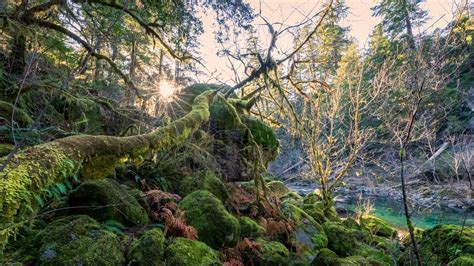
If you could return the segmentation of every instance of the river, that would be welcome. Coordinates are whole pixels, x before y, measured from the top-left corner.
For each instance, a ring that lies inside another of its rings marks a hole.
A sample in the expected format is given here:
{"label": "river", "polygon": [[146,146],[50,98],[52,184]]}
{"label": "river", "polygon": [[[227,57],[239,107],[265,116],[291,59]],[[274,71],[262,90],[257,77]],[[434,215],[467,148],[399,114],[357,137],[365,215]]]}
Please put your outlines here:
{"label": "river", "polygon": [[[426,229],[431,228],[439,224],[450,224],[474,226],[474,213],[472,212],[467,215],[462,211],[458,211],[443,207],[435,206],[428,209],[416,205],[411,207],[412,213],[412,221],[414,225],[419,228]],[[406,223],[402,201],[378,197],[364,198],[370,201],[373,206],[371,215],[384,219],[393,226],[402,229],[406,229]],[[343,195],[343,201],[337,201],[337,208],[354,212],[358,204],[359,200],[354,196]],[[299,194],[304,195],[314,190],[314,188],[310,186],[305,186],[289,184],[288,187],[298,192]]]}

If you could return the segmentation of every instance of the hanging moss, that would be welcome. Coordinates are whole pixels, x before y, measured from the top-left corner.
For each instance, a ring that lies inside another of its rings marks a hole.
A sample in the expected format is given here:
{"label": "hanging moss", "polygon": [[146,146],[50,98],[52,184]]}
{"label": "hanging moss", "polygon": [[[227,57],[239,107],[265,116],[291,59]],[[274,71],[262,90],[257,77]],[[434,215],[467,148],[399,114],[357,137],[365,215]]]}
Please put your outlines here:
{"label": "hanging moss", "polygon": [[[213,96],[212,92],[206,92],[196,97],[191,112],[167,126],[159,128],[148,134],[126,137],[78,135],[60,139],[47,143],[35,146],[18,152],[4,170],[5,175],[0,180],[0,246],[4,246],[12,230],[9,224],[14,221],[15,216],[23,216],[29,214],[36,209],[35,196],[40,195],[43,189],[77,174],[84,164],[89,164],[98,158],[103,161],[104,156],[109,156],[109,165],[115,165],[127,156],[135,160],[143,159],[144,155],[152,150],[164,151],[180,143],[201,126],[209,117],[209,102]],[[93,176],[94,180],[100,176]],[[3,157],[0,161],[5,161]]]}

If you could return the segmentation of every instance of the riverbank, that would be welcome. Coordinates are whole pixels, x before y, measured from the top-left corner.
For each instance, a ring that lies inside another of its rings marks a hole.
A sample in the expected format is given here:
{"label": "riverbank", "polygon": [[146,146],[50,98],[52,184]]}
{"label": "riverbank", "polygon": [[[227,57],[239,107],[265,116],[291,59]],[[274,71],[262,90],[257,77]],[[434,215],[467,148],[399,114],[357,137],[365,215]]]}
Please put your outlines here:
{"label": "riverbank", "polygon": [[[435,191],[439,192],[441,185],[430,187],[429,193],[421,193],[424,188],[412,189],[409,190],[411,201],[412,218],[415,226],[423,229],[427,229],[440,224],[474,225],[474,218],[467,213],[468,203],[472,198],[462,200],[455,197],[454,193],[437,196]],[[372,207],[371,214],[388,221],[393,226],[402,229],[406,229],[406,223],[403,209],[401,192],[386,185],[369,188],[366,186],[360,185],[356,186],[352,185],[347,185],[336,190],[336,206],[340,212],[345,212],[350,215],[354,213],[359,206],[364,202]],[[305,195],[314,191],[317,187],[314,183],[306,182],[292,182],[287,186],[301,195]],[[350,180],[347,183],[354,184],[358,181]]]}

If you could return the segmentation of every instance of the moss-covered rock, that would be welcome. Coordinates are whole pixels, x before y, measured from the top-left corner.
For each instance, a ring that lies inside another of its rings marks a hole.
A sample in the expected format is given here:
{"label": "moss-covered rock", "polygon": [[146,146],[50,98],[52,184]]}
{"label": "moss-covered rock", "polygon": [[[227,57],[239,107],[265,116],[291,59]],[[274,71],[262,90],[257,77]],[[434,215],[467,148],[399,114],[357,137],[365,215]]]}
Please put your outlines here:
{"label": "moss-covered rock", "polygon": [[37,260],[40,265],[122,265],[125,261],[121,244],[117,236],[110,232],[103,230],[101,226],[93,219],[88,216],[82,215],[70,216],[53,222],[38,234],[37,238],[40,246]]}
{"label": "moss-covered rock", "polygon": [[318,253],[314,260],[312,261],[311,265],[319,266],[333,265],[337,265],[337,264],[339,257],[335,252],[327,248],[322,248]]}
{"label": "moss-covered rock", "polygon": [[323,209],[322,209],[320,204],[314,203],[312,204],[304,204],[302,205],[302,209],[307,213],[315,220],[319,223],[321,223],[321,224],[328,221],[328,219],[327,219]]}
{"label": "moss-covered rock", "polygon": [[155,228],[147,231],[137,240],[132,243],[127,257],[130,265],[163,265],[164,263],[165,239],[164,235],[160,229]]}
{"label": "moss-covered rock", "polygon": [[178,237],[171,242],[167,247],[165,253],[165,265],[173,266],[182,265],[204,266],[213,265],[221,265],[217,252],[202,242]]}
{"label": "moss-covered rock", "polygon": [[327,247],[328,243],[328,239],[322,226],[318,223],[308,214],[300,208],[296,206],[288,203],[282,205],[282,212],[289,218],[294,221],[296,226],[291,237],[291,241],[293,245],[298,247],[301,249],[302,253],[299,259],[308,264],[312,261],[316,252],[322,248]]}
{"label": "moss-covered rock", "polygon": [[357,247],[357,242],[353,235],[353,232],[349,229],[337,223],[331,222],[327,222],[323,224],[324,232],[326,233],[328,240],[328,248],[335,252],[339,255],[344,256],[349,256]]}
{"label": "moss-covered rock", "polygon": [[264,232],[264,228],[250,218],[248,217],[243,216],[239,218],[240,229],[241,231],[241,237],[255,238],[260,237],[262,236]]}
{"label": "moss-covered rock", "polygon": [[302,205],[303,201],[303,197],[301,197],[298,193],[294,191],[291,191],[282,196],[280,198],[283,203],[290,203],[294,205],[299,207]]}
{"label": "moss-covered rock", "polygon": [[263,151],[263,155],[264,165],[275,158],[277,154],[279,146],[279,142],[272,128],[259,119],[258,118],[246,115],[241,115],[240,117],[243,124],[245,124],[252,134],[254,140],[258,145],[262,147]]}
{"label": "moss-covered rock", "polygon": [[[425,230],[422,235],[421,241],[418,243],[419,245],[420,254],[425,264],[430,265],[434,263],[445,264],[454,261],[458,258],[464,256],[474,256],[474,226],[465,226],[465,227],[454,225],[438,225],[431,229]],[[412,260],[413,256],[413,251],[411,246],[408,246],[407,250],[398,261],[407,260]],[[459,259],[462,261],[465,259]]]}
{"label": "moss-covered rock", "polygon": [[181,201],[179,205],[185,212],[185,217],[187,224],[193,226],[198,231],[199,239],[214,248],[218,249],[224,246],[235,246],[240,237],[240,230],[239,221],[227,211],[220,200],[210,192],[203,190],[198,190],[188,195]]}
{"label": "moss-covered rock", "polygon": [[194,176],[188,176],[184,178],[180,185],[179,191],[181,196],[185,196],[197,190],[206,190],[210,192],[220,199],[224,203],[229,197],[229,193],[225,185],[221,180],[213,171],[209,170],[205,170],[200,172]]}
{"label": "moss-covered rock", "polygon": [[260,238],[256,241],[259,245],[259,249],[260,255],[257,260],[257,264],[264,266],[269,265],[267,266],[280,265],[287,265],[289,258],[289,251],[284,245],[279,242],[273,241],[267,241]]}
{"label": "moss-covered rock", "polygon": [[[148,223],[148,216],[146,212],[136,199],[132,196],[114,180],[105,179],[103,180],[86,181],[68,195],[68,205],[71,206],[70,212],[74,214],[86,214],[100,221],[114,220],[126,225],[136,225]],[[83,208],[79,206],[88,206]]]}
{"label": "moss-covered rock", "polygon": [[386,222],[383,220],[379,218],[372,216],[365,216],[361,218],[361,225],[366,227],[371,233],[379,236],[392,238],[396,236],[397,235],[397,231]]}
{"label": "moss-covered rock", "polygon": [[369,262],[370,262],[370,265],[391,265],[395,264],[395,261],[388,255],[382,251],[363,243],[357,243],[357,247],[353,250],[352,249],[351,255],[356,256],[360,256],[364,258]]}

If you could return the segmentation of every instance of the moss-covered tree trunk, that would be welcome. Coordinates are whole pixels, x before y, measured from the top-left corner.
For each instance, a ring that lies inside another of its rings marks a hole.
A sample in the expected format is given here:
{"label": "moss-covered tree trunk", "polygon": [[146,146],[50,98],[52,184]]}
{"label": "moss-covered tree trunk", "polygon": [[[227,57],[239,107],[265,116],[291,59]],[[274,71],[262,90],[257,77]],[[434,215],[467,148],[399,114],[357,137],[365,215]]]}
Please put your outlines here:
{"label": "moss-covered tree trunk", "polygon": [[[103,178],[109,172],[126,159],[140,160],[150,151],[162,151],[178,144],[183,141],[209,119],[209,103],[214,94],[212,91],[206,91],[195,98],[191,112],[167,126],[159,128],[147,134],[125,137],[78,135],[60,139],[23,150],[17,153],[0,174],[0,249],[7,241],[16,217],[22,218],[36,210],[35,196],[41,194],[42,189],[63,181],[81,171],[85,179]],[[5,161],[7,157],[3,157],[0,161]]]}

